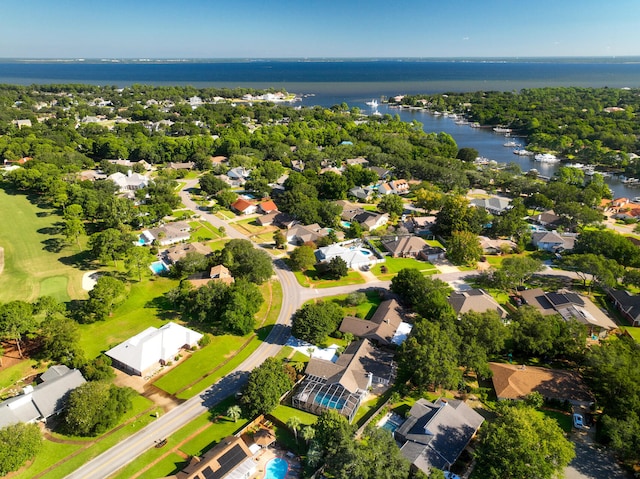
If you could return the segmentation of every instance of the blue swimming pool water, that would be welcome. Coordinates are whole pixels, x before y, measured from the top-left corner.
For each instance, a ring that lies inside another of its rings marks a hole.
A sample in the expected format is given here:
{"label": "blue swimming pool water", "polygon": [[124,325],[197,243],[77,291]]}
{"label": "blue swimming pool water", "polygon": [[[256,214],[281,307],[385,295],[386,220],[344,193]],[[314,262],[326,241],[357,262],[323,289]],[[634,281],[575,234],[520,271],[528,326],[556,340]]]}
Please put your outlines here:
{"label": "blue swimming pool water", "polygon": [[401,422],[397,419],[400,419],[393,416],[390,416],[381,427],[384,429],[388,430],[393,433],[399,426],[400,428]]}
{"label": "blue swimming pool water", "polygon": [[156,261],[150,265],[150,267],[155,274],[160,274],[168,270],[168,269],[165,264],[161,261]]}
{"label": "blue swimming pool water", "polygon": [[349,228],[351,227],[351,223],[347,221],[342,221],[341,220],[340,225],[345,228]]}
{"label": "blue swimming pool water", "polygon": [[138,240],[138,244],[143,245],[145,244],[145,241],[143,237],[141,235]]}
{"label": "blue swimming pool water", "polygon": [[345,400],[335,399],[331,399],[331,395],[319,395],[315,397],[315,402],[320,405],[332,409],[342,409],[345,403]]}
{"label": "blue swimming pool water", "polygon": [[281,458],[275,458],[266,463],[266,474],[265,479],[284,479],[287,473],[288,469],[288,465],[287,461]]}
{"label": "blue swimming pool water", "polygon": [[371,254],[371,252],[370,251],[365,249],[361,249],[360,251],[362,254],[366,256]]}

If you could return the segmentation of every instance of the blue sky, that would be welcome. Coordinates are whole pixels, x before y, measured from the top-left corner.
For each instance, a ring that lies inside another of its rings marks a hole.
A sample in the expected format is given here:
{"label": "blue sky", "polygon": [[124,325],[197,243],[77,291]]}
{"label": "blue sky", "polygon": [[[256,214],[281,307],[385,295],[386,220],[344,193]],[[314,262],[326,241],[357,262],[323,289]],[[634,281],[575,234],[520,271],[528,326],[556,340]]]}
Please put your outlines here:
{"label": "blue sky", "polygon": [[292,57],[519,57],[542,56],[617,56],[640,55],[640,0],[442,0],[322,0],[127,0],[19,0],[2,5],[2,26],[0,30],[0,58],[275,58]]}

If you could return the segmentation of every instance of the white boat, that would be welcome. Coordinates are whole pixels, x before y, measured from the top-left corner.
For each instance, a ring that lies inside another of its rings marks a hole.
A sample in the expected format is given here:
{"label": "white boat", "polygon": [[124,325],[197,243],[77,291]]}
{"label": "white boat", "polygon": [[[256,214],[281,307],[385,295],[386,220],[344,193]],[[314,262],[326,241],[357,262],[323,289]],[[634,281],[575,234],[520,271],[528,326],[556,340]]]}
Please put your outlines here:
{"label": "white boat", "polygon": [[547,153],[543,153],[545,154],[536,154],[534,157],[535,160],[544,163],[556,163],[560,161],[561,160],[554,155]]}
{"label": "white boat", "polygon": [[479,128],[481,127],[480,123],[476,122],[474,122],[470,124],[470,127],[475,128]]}
{"label": "white boat", "polygon": [[470,123],[467,120],[463,119],[459,119],[454,122],[457,125],[466,125]]}
{"label": "white boat", "polygon": [[378,103],[377,100],[373,99],[371,101],[367,101],[366,104],[367,105],[373,107],[378,107]]}
{"label": "white boat", "polygon": [[523,149],[515,149],[514,148],[513,153],[520,156],[533,156],[533,153],[527,150],[522,148]]}
{"label": "white boat", "polygon": [[502,134],[511,133],[512,131],[512,129],[503,127],[494,127],[493,130],[494,132],[499,133],[504,133]]}
{"label": "white boat", "polygon": [[521,145],[515,141],[513,140],[511,140],[506,142],[502,145],[505,147],[520,147]]}
{"label": "white boat", "polygon": [[570,163],[565,166],[580,169],[584,169],[586,165],[585,165],[581,163]]}

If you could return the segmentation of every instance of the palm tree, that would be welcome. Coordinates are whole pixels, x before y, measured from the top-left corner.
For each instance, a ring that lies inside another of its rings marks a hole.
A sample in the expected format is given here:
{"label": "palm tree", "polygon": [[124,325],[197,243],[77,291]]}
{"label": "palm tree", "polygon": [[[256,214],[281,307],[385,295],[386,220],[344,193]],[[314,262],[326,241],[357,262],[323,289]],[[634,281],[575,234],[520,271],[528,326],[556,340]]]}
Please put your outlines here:
{"label": "palm tree", "polygon": [[303,439],[307,442],[307,445],[313,438],[314,440],[316,432],[315,430],[312,426],[308,425],[302,429],[302,435]]}
{"label": "palm tree", "polygon": [[232,405],[227,409],[226,414],[227,416],[235,422],[240,418],[241,414],[241,410],[240,406],[236,405]]}
{"label": "palm tree", "polygon": [[301,422],[299,418],[295,416],[293,416],[288,419],[287,423],[287,427],[289,427],[294,433],[294,435],[297,442],[297,431],[301,424]]}

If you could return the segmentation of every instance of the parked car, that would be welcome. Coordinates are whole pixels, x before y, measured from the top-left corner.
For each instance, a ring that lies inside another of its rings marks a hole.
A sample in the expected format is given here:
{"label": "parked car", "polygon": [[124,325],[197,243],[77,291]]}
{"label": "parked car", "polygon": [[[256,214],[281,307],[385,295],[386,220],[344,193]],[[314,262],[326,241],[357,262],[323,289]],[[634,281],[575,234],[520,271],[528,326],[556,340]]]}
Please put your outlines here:
{"label": "parked car", "polygon": [[578,429],[582,429],[584,426],[584,419],[582,415],[574,412],[573,417],[573,423],[574,427]]}
{"label": "parked car", "polygon": [[457,475],[449,471],[444,471],[444,475],[445,479],[460,479],[460,476]]}

